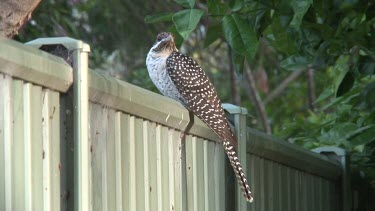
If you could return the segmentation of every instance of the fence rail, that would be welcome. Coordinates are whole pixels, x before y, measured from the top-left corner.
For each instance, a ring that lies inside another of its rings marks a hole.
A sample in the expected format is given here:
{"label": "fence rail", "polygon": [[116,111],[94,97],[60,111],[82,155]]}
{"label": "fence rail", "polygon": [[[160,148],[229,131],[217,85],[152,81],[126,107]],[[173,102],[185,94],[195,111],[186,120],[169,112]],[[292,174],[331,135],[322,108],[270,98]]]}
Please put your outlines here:
{"label": "fence rail", "polygon": [[[233,117],[234,128],[239,140],[239,154],[249,177],[255,200],[253,204],[247,204],[240,194],[219,140],[214,133],[196,118],[185,139],[180,137],[191,121],[187,110],[174,101],[104,74],[88,69],[87,55],[90,49],[87,44],[68,38],[49,38],[35,40],[27,45],[7,40],[0,40],[0,210],[200,210],[342,210],[342,169],[340,164],[324,156],[278,140],[246,127],[246,109],[228,105],[224,106]],[[62,50],[61,58],[42,51],[37,48],[51,51],[55,46]]]}

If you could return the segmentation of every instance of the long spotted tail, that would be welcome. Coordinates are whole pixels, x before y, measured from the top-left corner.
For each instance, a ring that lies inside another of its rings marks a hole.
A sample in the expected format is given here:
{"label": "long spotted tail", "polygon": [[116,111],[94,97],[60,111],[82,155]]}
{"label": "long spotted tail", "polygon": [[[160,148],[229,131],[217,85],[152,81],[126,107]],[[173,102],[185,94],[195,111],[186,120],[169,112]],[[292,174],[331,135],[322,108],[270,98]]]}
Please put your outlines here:
{"label": "long spotted tail", "polygon": [[223,141],[223,145],[226,153],[228,157],[235,174],[238,182],[242,190],[243,194],[247,201],[251,203],[253,200],[253,196],[252,198],[251,193],[249,185],[242,167],[236,153],[235,148],[231,145],[229,141]]}

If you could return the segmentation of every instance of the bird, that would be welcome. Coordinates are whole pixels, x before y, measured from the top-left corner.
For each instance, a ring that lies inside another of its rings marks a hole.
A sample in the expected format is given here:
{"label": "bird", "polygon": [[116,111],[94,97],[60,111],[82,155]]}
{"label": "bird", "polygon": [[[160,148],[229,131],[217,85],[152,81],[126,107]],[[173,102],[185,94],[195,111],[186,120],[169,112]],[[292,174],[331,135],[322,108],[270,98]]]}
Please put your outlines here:
{"label": "bird", "polygon": [[179,52],[174,41],[174,34],[167,32],[162,32],[157,35],[156,40],[147,55],[146,64],[150,78],[159,91],[164,95],[179,102],[206,124],[221,140],[226,154],[234,171],[235,175],[245,197],[248,202],[252,202],[253,200],[248,182],[236,152],[237,146],[237,141],[228,123],[223,109],[215,88],[201,67],[190,57]]}

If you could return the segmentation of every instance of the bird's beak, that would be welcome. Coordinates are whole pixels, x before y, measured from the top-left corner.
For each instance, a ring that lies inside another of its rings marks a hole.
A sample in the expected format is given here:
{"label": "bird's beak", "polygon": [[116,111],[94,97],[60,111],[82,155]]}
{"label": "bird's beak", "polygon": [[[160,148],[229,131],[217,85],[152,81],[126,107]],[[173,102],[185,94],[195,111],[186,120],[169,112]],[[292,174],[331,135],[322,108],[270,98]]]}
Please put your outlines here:
{"label": "bird's beak", "polygon": [[173,35],[168,35],[168,37],[164,38],[160,44],[161,44],[161,46],[165,47],[169,46],[172,41],[173,43]]}
{"label": "bird's beak", "polygon": [[170,35],[162,41],[167,42],[168,42],[172,40],[173,40],[173,35],[170,34]]}
{"label": "bird's beak", "polygon": [[170,48],[174,46],[174,38],[172,34],[170,34],[160,42],[156,43],[158,45],[153,48],[153,51],[158,52],[163,50],[167,48]]}

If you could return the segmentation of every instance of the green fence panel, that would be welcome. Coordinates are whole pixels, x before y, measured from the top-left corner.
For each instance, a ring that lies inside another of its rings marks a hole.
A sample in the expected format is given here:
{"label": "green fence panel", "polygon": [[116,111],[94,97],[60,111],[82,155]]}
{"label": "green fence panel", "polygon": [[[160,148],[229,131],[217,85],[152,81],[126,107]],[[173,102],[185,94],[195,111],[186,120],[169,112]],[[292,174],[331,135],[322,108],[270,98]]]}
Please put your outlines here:
{"label": "green fence panel", "polygon": [[[52,38],[33,41],[29,44],[36,47],[61,44],[73,55],[72,69],[64,60],[32,47],[8,40],[0,40],[0,210],[126,210],[175,211],[226,210],[340,210],[343,206],[343,189],[347,188],[342,183],[342,165],[323,155],[305,150],[246,127],[246,109],[225,104],[234,121],[234,130],[240,143],[239,156],[245,168],[254,197],[254,204],[246,203],[238,189],[220,141],[214,133],[195,117],[193,126],[189,131],[184,132],[191,120],[188,112],[180,103],[93,70],[88,70],[87,55],[90,47],[80,41],[67,38]],[[73,82],[73,69],[75,80],[73,88],[68,91]]]}
{"label": "green fence panel", "polygon": [[72,83],[72,68],[62,59],[31,47],[10,40],[0,39],[0,46],[0,162],[0,210],[59,210],[61,205],[60,174],[60,92],[65,92]]}

